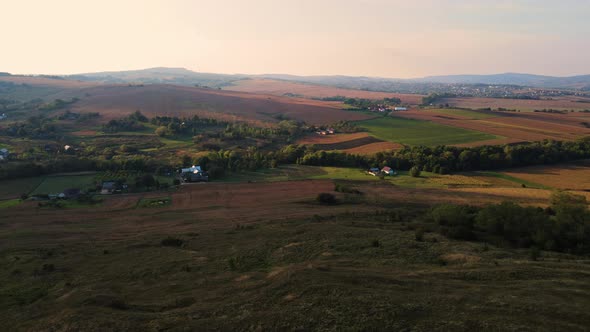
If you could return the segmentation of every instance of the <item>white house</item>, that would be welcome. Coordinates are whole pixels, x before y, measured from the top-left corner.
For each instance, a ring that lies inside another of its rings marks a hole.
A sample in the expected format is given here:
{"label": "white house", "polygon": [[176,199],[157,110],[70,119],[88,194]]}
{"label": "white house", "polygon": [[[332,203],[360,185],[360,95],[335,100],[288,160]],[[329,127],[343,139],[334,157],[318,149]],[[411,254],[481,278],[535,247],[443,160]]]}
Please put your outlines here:
{"label": "white house", "polygon": [[192,173],[196,174],[202,172],[202,170],[200,166],[197,166],[193,165],[192,167],[188,168],[183,168],[181,169],[181,173]]}
{"label": "white house", "polygon": [[406,111],[408,110],[407,107],[396,107],[395,106],[394,111]]}

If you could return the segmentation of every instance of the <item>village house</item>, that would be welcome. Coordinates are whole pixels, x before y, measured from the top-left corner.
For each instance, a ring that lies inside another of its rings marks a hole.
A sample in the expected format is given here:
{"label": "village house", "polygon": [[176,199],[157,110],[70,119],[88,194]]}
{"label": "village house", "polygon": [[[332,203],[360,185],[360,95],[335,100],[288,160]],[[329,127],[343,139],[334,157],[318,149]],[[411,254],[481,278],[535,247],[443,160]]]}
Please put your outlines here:
{"label": "village house", "polygon": [[193,165],[192,167],[186,168],[182,168],[180,174],[181,172],[181,179],[185,182],[208,182],[209,178],[208,179],[208,174],[202,170],[200,166]]}
{"label": "village house", "polygon": [[112,194],[118,191],[120,192],[120,186],[114,181],[103,181],[101,187],[101,194],[106,195]]}
{"label": "village house", "polygon": [[0,161],[2,161],[7,160],[9,155],[9,151],[5,148],[1,148],[3,149],[0,149]]}
{"label": "village house", "polygon": [[394,111],[406,111],[409,109],[406,107],[396,107],[395,106]]}
{"label": "village house", "polygon": [[392,176],[397,174],[393,169],[388,166],[386,166],[381,169],[381,173],[383,173],[385,175]]}
{"label": "village house", "polygon": [[[61,198],[68,199],[78,199],[81,194],[81,190],[77,188],[70,188],[65,190],[60,194],[60,195]],[[63,197],[61,197],[62,196],[63,194]]]}

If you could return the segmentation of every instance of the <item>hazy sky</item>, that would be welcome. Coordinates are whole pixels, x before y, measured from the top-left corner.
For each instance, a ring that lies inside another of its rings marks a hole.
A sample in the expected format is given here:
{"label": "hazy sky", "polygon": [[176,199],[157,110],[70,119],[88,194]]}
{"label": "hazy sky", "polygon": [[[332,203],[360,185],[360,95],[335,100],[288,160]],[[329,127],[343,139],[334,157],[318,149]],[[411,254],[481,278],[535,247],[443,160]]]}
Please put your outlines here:
{"label": "hazy sky", "polygon": [[234,73],[285,73],[305,75],[336,74],[390,77],[415,77],[444,74],[520,72],[554,75],[590,74],[590,0],[410,0],[86,0],[0,0],[0,26],[2,46],[0,50],[0,72],[64,74],[96,71],[136,69],[159,66],[182,67],[203,72]]}

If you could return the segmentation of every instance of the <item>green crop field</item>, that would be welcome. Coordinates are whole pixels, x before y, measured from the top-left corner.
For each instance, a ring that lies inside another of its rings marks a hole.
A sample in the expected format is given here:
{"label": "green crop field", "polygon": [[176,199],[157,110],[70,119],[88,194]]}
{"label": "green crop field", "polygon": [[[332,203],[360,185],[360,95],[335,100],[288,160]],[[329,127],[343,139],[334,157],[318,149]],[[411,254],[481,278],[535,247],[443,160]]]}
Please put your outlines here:
{"label": "green crop field", "polygon": [[7,199],[20,197],[21,194],[28,194],[36,188],[44,181],[44,177],[31,177],[27,178],[8,180],[4,180],[0,181],[0,199]]}
{"label": "green crop field", "polygon": [[[263,182],[294,181],[310,179],[318,180],[322,179],[360,181],[367,181],[372,182],[381,180],[380,178],[366,173],[364,170],[354,168],[332,167],[309,166],[299,165],[286,165],[272,169],[265,169],[257,171],[235,173],[227,176],[220,181],[225,182]],[[416,178],[409,175],[407,171],[398,171],[398,175],[385,177],[382,181],[388,181],[396,186],[408,188],[433,187],[442,187],[441,184],[431,181],[431,178],[439,176],[437,174],[426,172],[422,172],[421,176]]]}
{"label": "green crop field", "polygon": [[380,139],[393,142],[411,145],[447,145],[468,143],[501,138],[494,135],[438,124],[433,122],[393,117],[383,117],[356,122],[358,125],[368,130],[370,134]]}
{"label": "green crop field", "polygon": [[461,117],[467,119],[475,119],[475,120],[492,118],[501,116],[501,114],[496,115],[489,112],[478,111],[474,111],[459,109],[429,109],[425,112],[431,112],[444,115],[448,115]]}
{"label": "green crop field", "polygon": [[76,175],[56,176],[46,177],[45,180],[30,194],[52,194],[59,193],[66,189],[70,188],[89,189],[94,187],[94,181],[95,177],[94,173],[89,175]]}

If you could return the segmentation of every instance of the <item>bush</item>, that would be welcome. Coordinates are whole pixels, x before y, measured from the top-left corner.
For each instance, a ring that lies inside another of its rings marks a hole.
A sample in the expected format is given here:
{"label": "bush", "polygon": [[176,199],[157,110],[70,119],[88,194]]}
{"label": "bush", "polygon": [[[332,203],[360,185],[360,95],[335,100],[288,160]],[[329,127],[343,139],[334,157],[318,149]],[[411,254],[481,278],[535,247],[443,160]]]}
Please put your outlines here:
{"label": "bush", "polygon": [[336,202],[336,198],[333,194],[327,193],[320,193],[316,198],[317,201],[321,204],[335,204]]}
{"label": "bush", "polygon": [[424,234],[425,232],[423,228],[421,227],[415,230],[415,240],[419,242],[425,241],[424,240]]}
{"label": "bush", "polygon": [[182,246],[184,242],[182,239],[171,237],[167,237],[161,241],[161,245],[163,246],[176,247],[180,247]]}
{"label": "bush", "polygon": [[429,217],[441,227],[441,232],[451,238],[458,239],[470,240],[474,238],[473,229],[475,214],[472,207],[447,204],[443,204],[434,208],[430,213]]}
{"label": "bush", "polygon": [[338,192],[344,193],[361,194],[361,193],[359,190],[344,184],[336,184],[335,187],[335,191]]}
{"label": "bush", "polygon": [[410,169],[409,174],[413,177],[420,177],[421,173],[421,169],[417,166],[414,166]]}

